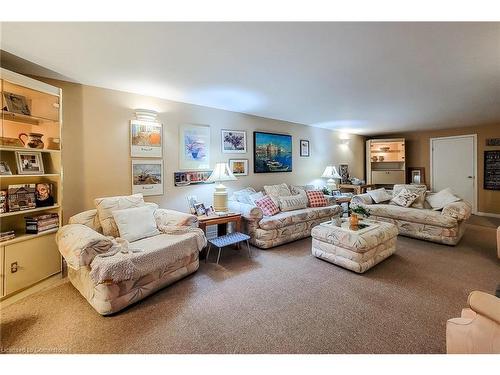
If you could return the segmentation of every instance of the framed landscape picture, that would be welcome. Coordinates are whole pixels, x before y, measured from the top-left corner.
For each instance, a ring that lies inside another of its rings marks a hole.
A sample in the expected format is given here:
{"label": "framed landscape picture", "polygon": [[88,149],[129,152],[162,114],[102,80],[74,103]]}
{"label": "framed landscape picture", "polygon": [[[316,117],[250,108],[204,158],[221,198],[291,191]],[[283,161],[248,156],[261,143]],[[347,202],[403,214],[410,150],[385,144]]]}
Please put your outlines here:
{"label": "framed landscape picture", "polygon": [[248,175],[248,160],[246,159],[229,159],[229,167],[234,176],[244,176]]}
{"label": "framed landscape picture", "polygon": [[146,160],[132,159],[132,194],[139,193],[143,193],[144,196],[159,195],[163,194],[163,160]]}
{"label": "framed landscape picture", "polygon": [[180,126],[180,144],[179,169],[184,170],[204,170],[209,169],[210,157],[210,127],[206,125],[199,125],[188,124]]}
{"label": "framed landscape picture", "polygon": [[261,132],[254,132],[254,173],[261,173],[292,172],[292,136],[290,135]]}
{"label": "framed landscape picture", "polygon": [[309,141],[307,140],[300,140],[300,156],[303,157],[309,157],[310,155],[310,150]]}
{"label": "framed landscape picture", "polygon": [[156,157],[154,158],[162,157],[162,124],[156,122],[148,121],[130,120],[130,128],[131,156],[134,157]]}
{"label": "framed landscape picture", "polygon": [[246,131],[228,130],[221,130],[221,135],[222,153],[247,153],[247,148]]}

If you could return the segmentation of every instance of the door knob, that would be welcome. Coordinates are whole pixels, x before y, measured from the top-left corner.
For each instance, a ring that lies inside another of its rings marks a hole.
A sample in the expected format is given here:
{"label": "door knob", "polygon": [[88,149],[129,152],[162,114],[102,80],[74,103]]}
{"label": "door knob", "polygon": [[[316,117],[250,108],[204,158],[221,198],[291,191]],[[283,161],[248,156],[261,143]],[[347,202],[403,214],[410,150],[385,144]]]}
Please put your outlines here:
{"label": "door knob", "polygon": [[467,178],[472,179],[474,177],[472,176],[467,176]]}

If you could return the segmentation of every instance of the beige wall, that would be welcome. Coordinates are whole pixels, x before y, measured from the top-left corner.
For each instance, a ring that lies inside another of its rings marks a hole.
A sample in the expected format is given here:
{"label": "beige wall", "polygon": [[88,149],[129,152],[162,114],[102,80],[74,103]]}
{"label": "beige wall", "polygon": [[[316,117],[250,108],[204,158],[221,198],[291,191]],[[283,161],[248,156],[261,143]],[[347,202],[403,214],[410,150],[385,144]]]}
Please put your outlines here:
{"label": "beige wall", "polygon": [[[348,146],[340,145],[340,133],[287,122],[268,119],[232,112],[137,95],[123,92],[44,79],[48,82],[63,89],[63,121],[64,214],[66,220],[73,214],[93,207],[93,199],[102,196],[131,194],[131,163],[129,143],[129,120],[134,119],[134,108],[154,109],[159,112],[159,118],[164,127],[164,195],[146,198],[165,207],[187,211],[186,195],[197,195],[200,201],[212,204],[213,184],[175,187],[173,181],[173,173],[178,170],[179,140],[179,125],[187,123],[211,125],[211,165],[232,158],[245,158],[249,160],[249,176],[238,177],[238,181],[227,183],[229,192],[248,186],[260,189],[265,184],[288,183],[325,185],[320,177],[327,164],[349,163],[351,175],[360,178],[364,178],[364,137],[349,135],[351,139]],[[256,130],[293,134],[293,173],[253,174],[253,132]],[[220,129],[238,129],[247,130],[248,154],[221,154]],[[310,139],[311,157],[299,157],[299,139]]]}
{"label": "beige wall", "polygon": [[430,131],[426,131],[402,133],[387,135],[377,138],[397,137],[406,138],[407,149],[406,158],[408,167],[424,167],[426,181],[429,186],[430,170],[430,138],[473,134],[477,134],[477,161],[478,211],[486,213],[500,214],[500,191],[487,190],[483,189],[484,173],[484,150],[500,150],[500,147],[486,147],[486,138],[500,138],[500,123],[495,125],[477,126]]}

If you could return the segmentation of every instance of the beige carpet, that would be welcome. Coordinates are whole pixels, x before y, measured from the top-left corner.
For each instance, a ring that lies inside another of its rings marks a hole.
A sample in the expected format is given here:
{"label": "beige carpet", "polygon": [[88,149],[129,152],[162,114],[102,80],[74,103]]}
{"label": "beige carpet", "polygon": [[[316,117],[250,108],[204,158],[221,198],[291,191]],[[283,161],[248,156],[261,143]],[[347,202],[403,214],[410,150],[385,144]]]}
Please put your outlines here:
{"label": "beige carpet", "polygon": [[470,224],[460,245],[452,247],[399,237],[397,253],[361,276],[312,257],[309,238],[266,251],[254,250],[254,259],[248,260],[244,253],[229,249],[224,252],[219,265],[203,263],[197,273],[157,293],[112,317],[100,317],[68,282],[15,303],[1,311],[1,351],[20,352],[103,353],[443,353],[445,349],[445,323],[448,318],[458,317],[470,291],[481,290],[492,292],[500,281],[500,262],[496,259],[495,228]]}

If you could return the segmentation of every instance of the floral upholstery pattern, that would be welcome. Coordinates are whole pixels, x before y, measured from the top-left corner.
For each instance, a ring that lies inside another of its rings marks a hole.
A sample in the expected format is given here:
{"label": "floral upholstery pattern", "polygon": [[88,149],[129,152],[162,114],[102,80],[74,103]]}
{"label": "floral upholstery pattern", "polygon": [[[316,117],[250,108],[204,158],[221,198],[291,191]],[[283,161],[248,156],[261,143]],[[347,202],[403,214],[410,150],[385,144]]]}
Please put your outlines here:
{"label": "floral upholstery pattern", "polygon": [[313,238],[312,243],[312,254],[319,258],[361,274],[391,255],[396,251],[396,244],[398,232],[396,226],[388,223],[380,222],[377,227],[363,233],[359,233],[343,230],[334,226],[317,225],[311,232]]}

